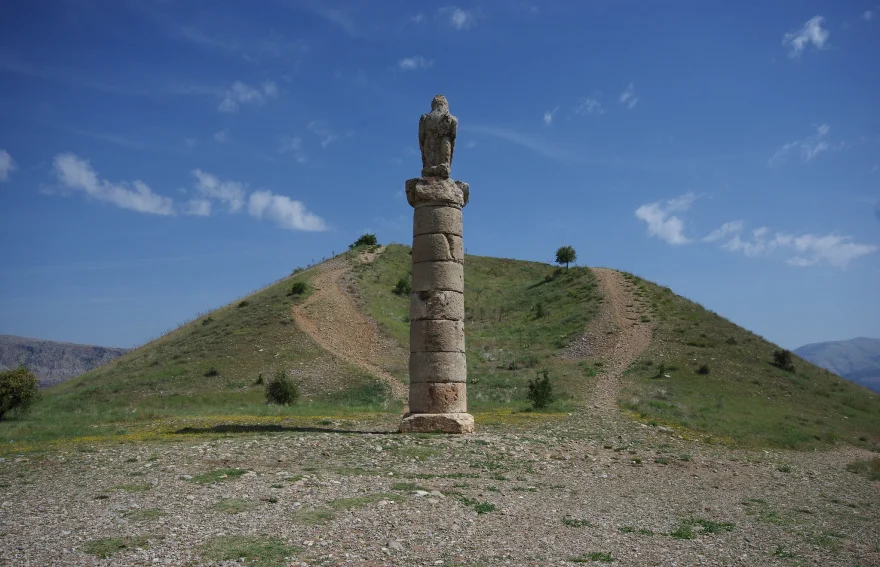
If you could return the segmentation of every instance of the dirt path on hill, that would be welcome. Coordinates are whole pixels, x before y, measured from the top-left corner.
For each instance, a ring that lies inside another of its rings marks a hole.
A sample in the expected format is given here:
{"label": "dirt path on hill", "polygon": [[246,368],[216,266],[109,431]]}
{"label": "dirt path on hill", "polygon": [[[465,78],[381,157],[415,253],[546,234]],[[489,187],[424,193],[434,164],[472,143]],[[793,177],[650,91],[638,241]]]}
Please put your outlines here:
{"label": "dirt path on hill", "polygon": [[591,357],[599,360],[602,365],[594,390],[587,395],[592,406],[604,412],[618,412],[617,403],[621,376],[629,366],[650,344],[654,326],[653,317],[649,317],[650,321],[643,321],[642,316],[651,313],[648,301],[636,295],[634,285],[626,280],[620,272],[606,268],[592,268],[593,272],[601,287],[605,299],[601,311],[580,340],[575,342],[564,355],[573,358]]}
{"label": "dirt path on hill", "polygon": [[[408,392],[406,385],[382,368],[379,361],[383,353],[388,347],[381,338],[376,324],[359,310],[353,297],[344,290],[345,277],[350,269],[348,262],[342,257],[321,264],[317,275],[310,281],[315,290],[303,304],[292,306],[292,316],[298,327],[306,333],[321,347],[338,357],[385,381],[390,387],[393,398],[405,400]],[[381,248],[372,253],[362,253],[359,257],[361,262],[370,263],[382,252]]]}

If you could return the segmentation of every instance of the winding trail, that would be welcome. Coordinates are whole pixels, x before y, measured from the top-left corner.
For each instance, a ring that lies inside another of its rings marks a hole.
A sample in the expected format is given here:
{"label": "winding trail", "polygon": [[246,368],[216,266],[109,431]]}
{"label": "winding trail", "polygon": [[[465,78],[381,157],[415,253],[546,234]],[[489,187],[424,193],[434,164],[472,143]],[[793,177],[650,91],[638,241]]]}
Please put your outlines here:
{"label": "winding trail", "polygon": [[[345,277],[350,269],[349,263],[342,256],[319,265],[319,273],[310,281],[315,290],[302,305],[292,305],[292,316],[298,327],[306,333],[321,347],[336,356],[379,378],[388,384],[393,398],[406,400],[408,392],[407,386],[382,368],[380,362],[383,351],[387,349],[378,331],[377,324],[360,311],[353,297],[344,290]],[[358,257],[361,262],[370,263],[384,250],[380,249],[373,253],[363,253]]]}
{"label": "winding trail", "polygon": [[650,344],[654,327],[653,316],[650,321],[643,321],[642,316],[651,312],[649,304],[635,293],[635,285],[627,281],[621,272],[606,268],[591,268],[601,287],[604,299],[601,312],[589,326],[582,338],[570,347],[565,356],[573,358],[592,357],[602,362],[602,369],[592,391],[587,394],[594,408],[605,414],[617,414],[621,377],[626,370]]}

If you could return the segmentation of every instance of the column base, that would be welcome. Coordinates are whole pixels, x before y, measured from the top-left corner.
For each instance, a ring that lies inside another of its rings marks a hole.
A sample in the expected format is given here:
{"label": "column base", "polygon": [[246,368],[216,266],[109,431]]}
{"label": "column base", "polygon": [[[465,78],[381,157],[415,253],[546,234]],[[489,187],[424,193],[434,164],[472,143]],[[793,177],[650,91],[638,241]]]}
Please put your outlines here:
{"label": "column base", "polygon": [[405,415],[400,424],[400,433],[431,433],[429,432],[460,434],[474,433],[474,419],[472,415],[467,413],[419,413],[413,414]]}

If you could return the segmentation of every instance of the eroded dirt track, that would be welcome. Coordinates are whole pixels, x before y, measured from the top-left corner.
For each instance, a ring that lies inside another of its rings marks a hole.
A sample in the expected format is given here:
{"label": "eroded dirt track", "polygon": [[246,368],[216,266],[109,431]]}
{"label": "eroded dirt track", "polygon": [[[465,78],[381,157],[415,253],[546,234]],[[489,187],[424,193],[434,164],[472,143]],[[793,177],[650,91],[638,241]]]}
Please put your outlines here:
{"label": "eroded dirt track", "polygon": [[[388,384],[395,399],[406,399],[408,387],[381,367],[381,360],[384,352],[394,347],[380,335],[376,323],[362,313],[351,294],[345,291],[345,277],[351,268],[344,257],[340,257],[318,266],[318,274],[312,278],[311,283],[316,289],[303,304],[292,306],[292,316],[296,324],[320,346],[334,355],[381,379]],[[371,262],[381,253],[381,249],[373,254],[362,254],[359,261]]]}

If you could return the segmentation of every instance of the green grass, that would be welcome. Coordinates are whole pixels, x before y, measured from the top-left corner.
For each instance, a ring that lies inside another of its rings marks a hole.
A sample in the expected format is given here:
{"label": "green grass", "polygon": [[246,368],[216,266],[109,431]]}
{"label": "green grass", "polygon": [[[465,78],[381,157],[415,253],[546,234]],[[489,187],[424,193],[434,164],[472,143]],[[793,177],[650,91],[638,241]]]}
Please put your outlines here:
{"label": "green grass", "polygon": [[112,537],[93,540],[86,543],[83,549],[86,553],[102,558],[107,558],[123,550],[148,547],[149,543],[147,537],[119,537],[117,538]]}
{"label": "green grass", "polygon": [[233,468],[229,468],[225,469],[219,469],[207,472],[194,476],[190,479],[187,480],[190,482],[200,484],[212,484],[240,477],[246,473],[247,471],[243,469]]}
{"label": "green grass", "polygon": [[880,481],[880,457],[875,457],[869,460],[861,460],[850,463],[845,467],[849,471],[864,476],[871,481]]}
{"label": "green grass", "polygon": [[496,506],[494,504],[487,502],[482,502],[462,496],[460,500],[464,505],[470,507],[474,509],[478,515],[488,513],[496,510]]}
{"label": "green grass", "polygon": [[244,557],[245,564],[254,567],[281,567],[287,564],[286,559],[299,551],[296,547],[286,545],[280,538],[274,537],[246,536],[223,536],[210,539],[201,547],[201,554],[204,559],[215,561],[234,561]]}
{"label": "green grass", "polygon": [[332,511],[324,509],[301,509],[294,512],[292,518],[295,523],[305,525],[318,525],[326,523],[334,519],[335,515]]}
{"label": "green grass", "polygon": [[[574,339],[580,336],[599,308],[601,295],[591,271],[585,268],[561,269],[554,278],[554,268],[548,264],[468,255],[465,260],[465,287],[469,409],[478,412],[502,407],[522,409],[527,407],[526,384],[541,368],[548,368],[559,400],[546,409],[552,411],[569,408],[571,398],[583,390],[584,382],[591,374],[584,365],[555,357]],[[391,291],[400,277],[408,277],[411,264],[410,248],[402,245],[389,245],[381,256],[371,264],[358,267],[356,271],[367,313],[375,319],[384,333],[405,346],[409,340],[409,298],[396,295]],[[387,369],[404,380],[406,375],[406,358],[401,356],[396,366]],[[535,307],[538,303],[543,306],[543,317],[535,317]]]}
{"label": "green grass", "polygon": [[[867,447],[880,446],[880,396],[793,356],[795,372],[788,372],[771,365],[773,352],[779,347],[663,287],[627,274],[626,279],[633,284],[641,300],[652,308],[657,327],[650,347],[626,373],[626,384],[620,399],[621,405],[644,420],[680,427],[683,432],[702,440],[750,446],[765,446],[802,449],[842,441]],[[696,372],[703,363],[711,366],[711,374],[700,375]],[[662,362],[667,378],[660,375],[659,367]]]}
{"label": "green grass", "polygon": [[578,518],[574,518],[569,516],[564,516],[561,520],[563,524],[569,527],[594,527],[593,523],[585,519]]}
{"label": "green grass", "polygon": [[213,510],[229,514],[236,514],[251,510],[257,507],[256,503],[248,500],[233,498],[228,498],[217,501],[212,507]]}
{"label": "green grass", "polygon": [[603,562],[614,562],[613,556],[609,553],[605,552],[592,552],[585,555],[579,557],[571,558],[570,561],[574,563]]}
{"label": "green grass", "polygon": [[118,485],[114,486],[111,490],[117,490],[130,493],[145,492],[151,489],[152,485],[149,483],[139,483],[137,484],[128,484]]}
{"label": "green grass", "polygon": [[362,496],[332,500],[326,504],[330,509],[339,511],[346,510],[354,510],[382,500],[399,500],[400,497],[396,495],[383,493],[376,493]]}
{"label": "green grass", "polygon": [[735,528],[735,524],[724,522],[720,523],[708,520],[696,518],[687,518],[679,521],[676,529],[668,534],[670,536],[676,539],[694,539],[696,535],[715,534],[731,531]]}
{"label": "green grass", "polygon": [[[326,353],[292,322],[291,305],[306,300],[313,287],[308,285],[305,295],[287,296],[293,282],[308,282],[316,271],[309,269],[285,278],[243,299],[239,299],[191,321],[97,369],[48,389],[28,413],[0,423],[0,437],[4,445],[37,443],[63,438],[114,436],[123,435],[138,427],[163,420],[212,416],[296,416],[332,413],[339,414],[389,410],[386,390],[377,380],[352,365],[332,357],[327,368]],[[258,375],[271,376],[278,370],[291,371],[301,385],[303,403],[287,407],[265,404],[264,385],[255,384]]]}

